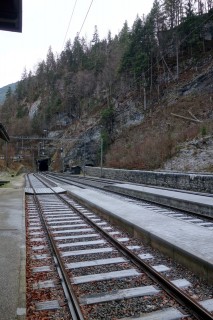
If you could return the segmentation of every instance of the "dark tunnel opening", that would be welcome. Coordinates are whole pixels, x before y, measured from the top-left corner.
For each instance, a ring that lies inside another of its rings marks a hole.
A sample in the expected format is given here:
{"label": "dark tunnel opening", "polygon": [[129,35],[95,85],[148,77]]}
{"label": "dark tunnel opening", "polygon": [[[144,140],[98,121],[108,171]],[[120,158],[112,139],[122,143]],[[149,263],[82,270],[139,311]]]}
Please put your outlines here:
{"label": "dark tunnel opening", "polygon": [[43,160],[38,160],[38,171],[48,171],[49,169],[49,159],[41,159]]}

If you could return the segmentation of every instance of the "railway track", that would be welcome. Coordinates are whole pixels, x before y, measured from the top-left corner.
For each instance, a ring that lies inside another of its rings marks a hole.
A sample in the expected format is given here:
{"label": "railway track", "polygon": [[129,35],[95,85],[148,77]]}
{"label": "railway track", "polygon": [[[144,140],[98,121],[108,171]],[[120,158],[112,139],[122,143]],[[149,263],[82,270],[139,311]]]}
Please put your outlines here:
{"label": "railway track", "polygon": [[[150,209],[155,212],[172,217],[176,219],[183,220],[187,222],[187,223],[191,223],[207,229],[209,230],[213,230],[213,218],[204,216],[200,214],[194,213],[189,212],[178,209],[166,207],[165,205],[158,204],[154,203],[144,200],[138,199],[134,197],[129,196],[120,194],[113,193],[117,196],[124,198],[141,206],[144,208]],[[66,177],[62,175],[54,174],[55,175],[49,174],[44,176],[52,178],[57,180],[55,181],[60,181],[63,183],[67,183],[75,185],[79,187],[83,187],[88,186],[92,188],[98,189],[105,193],[112,192],[103,188],[108,184],[113,184],[117,181],[109,181],[108,179],[92,178],[82,177],[78,178],[72,177]],[[187,190],[186,193],[190,193]],[[198,194],[197,192],[192,194]],[[208,195],[212,197],[212,195]]]}
{"label": "railway track", "polygon": [[47,190],[47,179],[45,183],[30,174],[27,187],[34,190],[33,194],[26,195],[27,237],[27,319],[99,319],[127,319],[133,316],[139,319],[156,319],[160,320],[185,319],[213,319],[212,315],[203,307],[208,304],[208,299],[202,302],[193,299],[194,292],[190,283],[184,278],[175,278],[175,271],[167,266],[160,264],[155,264],[155,259],[142,244],[131,238],[73,200],[65,194],[55,194],[53,182]]}

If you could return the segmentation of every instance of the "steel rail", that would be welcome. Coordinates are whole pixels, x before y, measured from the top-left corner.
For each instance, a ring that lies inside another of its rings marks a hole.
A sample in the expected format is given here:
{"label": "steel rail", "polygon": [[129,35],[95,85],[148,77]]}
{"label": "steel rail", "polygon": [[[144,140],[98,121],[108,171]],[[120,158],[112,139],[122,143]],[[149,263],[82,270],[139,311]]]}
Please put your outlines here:
{"label": "steel rail", "polygon": [[86,221],[95,229],[100,233],[113,245],[127,257],[134,264],[140,269],[145,270],[149,277],[160,285],[170,296],[192,312],[193,315],[198,319],[208,320],[212,320],[213,316],[193,299],[191,297],[181,290],[170,281],[168,280],[153,268],[141,259],[129,249],[123,245],[95,223],[83,214],[63,198],[59,195],[58,195],[62,200],[74,210]]}
{"label": "steel rail", "polygon": [[[129,259],[130,259],[132,263],[136,265],[141,270],[146,272],[149,277],[154,281],[158,283],[167,293],[170,296],[174,299],[180,304],[184,307],[190,310],[190,311],[194,317],[200,320],[213,320],[213,316],[204,308],[187,294],[181,290],[170,281],[141,259],[135,254],[115,239],[111,236],[94,222],[92,221],[62,197],[58,194],[55,195],[71,208],[75,211],[86,221],[95,229],[100,233],[112,244]],[[82,205],[87,206],[83,202],[78,200]],[[41,177],[39,180],[42,181]]]}
{"label": "steel rail", "polygon": [[[73,320],[84,320],[84,318],[81,311],[80,306],[76,297],[73,289],[71,285],[69,277],[67,273],[63,262],[60,256],[59,251],[49,230],[45,220],[42,213],[42,209],[40,203],[33,187],[28,177],[29,182],[32,189],[34,193],[33,195],[35,203],[36,203],[40,218],[43,225],[47,234],[53,256],[59,276],[62,280],[62,284],[64,291],[68,304],[71,315]],[[41,179],[38,180],[42,181]],[[53,192],[57,195],[54,191]]]}
{"label": "steel rail", "polygon": [[[71,185],[74,185],[79,187],[86,186],[107,192],[112,194],[116,194],[127,198],[134,199],[138,201],[143,201],[167,208],[171,208],[177,210],[185,212],[186,214],[190,214],[211,221],[213,221],[213,217],[197,213],[193,211],[187,211],[182,209],[178,209],[174,204],[173,207],[170,203],[170,205],[163,204],[153,200],[149,200],[143,199],[139,197],[126,194],[122,193],[123,192],[108,190],[110,189],[105,189],[99,186],[95,186],[88,183],[79,181],[80,182],[74,182],[67,177],[59,177],[49,174],[45,174],[47,177],[52,178],[58,180],[62,182],[70,182]],[[212,197],[212,195],[211,194],[197,193],[193,192],[191,193],[196,195],[196,194],[201,195],[208,197]],[[101,178],[100,181],[92,178],[92,181],[97,182],[95,181],[102,183],[102,182]],[[156,189],[160,189],[152,186],[148,186],[151,188]],[[182,192],[182,190],[179,190],[175,189],[174,191]],[[188,192],[183,190],[184,193],[189,193],[191,192]],[[89,180],[90,181],[91,180],[87,178],[87,180]]]}

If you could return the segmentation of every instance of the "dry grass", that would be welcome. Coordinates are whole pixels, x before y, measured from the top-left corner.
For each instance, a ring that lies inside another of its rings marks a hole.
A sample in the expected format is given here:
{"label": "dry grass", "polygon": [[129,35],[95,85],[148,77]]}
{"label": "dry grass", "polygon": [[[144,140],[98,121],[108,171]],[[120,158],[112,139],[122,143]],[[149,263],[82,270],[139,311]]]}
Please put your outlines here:
{"label": "dry grass", "polygon": [[[171,105],[160,106],[156,106],[155,109],[146,116],[144,122],[140,125],[132,128],[121,135],[114,143],[108,151],[105,160],[105,165],[111,167],[117,168],[138,169],[146,169],[150,170],[162,167],[164,162],[176,154],[179,149],[179,144],[191,140],[204,134],[212,133],[213,129],[213,107],[212,107],[210,95],[206,94],[207,95],[193,95],[179,98],[176,102]],[[197,122],[183,119],[173,116],[172,112],[185,117],[192,118],[191,113],[202,122]]]}
{"label": "dry grass", "polygon": [[118,168],[139,169],[153,169],[158,167],[171,155],[172,145],[172,140],[167,136],[165,135],[160,137],[147,137],[140,141],[134,141],[130,144],[124,144],[122,139],[118,142],[113,145],[110,150],[106,157],[106,165],[112,167]]}

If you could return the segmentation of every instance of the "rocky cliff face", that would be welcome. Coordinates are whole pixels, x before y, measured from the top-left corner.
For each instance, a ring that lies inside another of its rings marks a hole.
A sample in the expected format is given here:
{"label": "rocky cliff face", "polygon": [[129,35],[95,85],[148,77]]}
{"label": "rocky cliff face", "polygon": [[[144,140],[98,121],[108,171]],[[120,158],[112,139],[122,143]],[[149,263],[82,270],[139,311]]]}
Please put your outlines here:
{"label": "rocky cliff face", "polygon": [[[74,140],[71,149],[69,146],[65,147],[66,153],[65,158],[65,162],[74,165],[78,164],[83,165],[84,163],[90,165],[100,165],[101,141],[103,127],[100,116],[93,117],[89,118],[89,115],[77,124],[77,129],[74,125],[69,128],[64,135],[65,139],[72,136]],[[114,115],[113,124],[112,139],[116,140],[119,135],[126,130],[128,131],[132,126],[140,124],[143,120],[144,116],[143,111],[143,106],[140,101],[126,100],[122,102],[114,99]]]}
{"label": "rocky cliff face", "polygon": [[[113,98],[112,103],[114,112],[110,146],[104,152],[105,165],[110,167],[112,162],[106,162],[109,157],[118,159],[117,163],[118,167],[123,166],[125,167],[125,163],[119,164],[119,157],[124,159],[127,154],[133,158],[138,157],[137,164],[133,163],[132,167],[137,169],[141,168],[150,169],[151,157],[154,148],[157,154],[153,157],[161,156],[160,166],[156,165],[156,169],[160,169],[184,171],[211,171],[213,167],[212,158],[213,160],[213,138],[212,134],[213,122],[213,108],[212,104],[213,94],[213,86],[212,82],[213,70],[213,61],[211,55],[206,55],[202,60],[185,62],[186,67],[181,69],[179,80],[168,83],[158,100],[156,97],[156,89],[152,94],[152,101],[147,94],[147,108],[144,108],[144,98],[143,93],[129,91],[124,95]],[[100,110],[92,115],[87,113],[83,114],[81,120],[72,123],[63,134],[63,138],[73,138],[73,143],[64,143],[65,157],[65,163],[72,165],[100,165],[101,141],[103,126],[101,119]],[[161,151],[161,144],[168,143],[168,151]],[[168,154],[162,156],[162,152],[168,152]],[[115,161],[112,165],[116,167]],[[126,167],[131,169],[131,165]],[[157,143],[153,144],[154,139]]]}
{"label": "rocky cliff face", "polygon": [[94,124],[94,126],[90,128],[85,130],[84,134],[79,135],[73,143],[73,147],[68,149],[66,153],[65,159],[65,163],[69,164],[70,166],[81,165],[79,166],[100,164],[99,159],[100,150],[101,142],[101,134],[100,130],[101,130],[99,125]]}
{"label": "rocky cliff face", "polygon": [[193,140],[179,145],[179,149],[174,157],[165,162],[162,169],[167,170],[173,170],[181,172],[213,172],[213,135],[209,135],[198,139],[200,138],[193,139]]}

